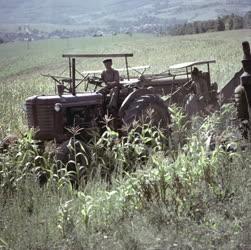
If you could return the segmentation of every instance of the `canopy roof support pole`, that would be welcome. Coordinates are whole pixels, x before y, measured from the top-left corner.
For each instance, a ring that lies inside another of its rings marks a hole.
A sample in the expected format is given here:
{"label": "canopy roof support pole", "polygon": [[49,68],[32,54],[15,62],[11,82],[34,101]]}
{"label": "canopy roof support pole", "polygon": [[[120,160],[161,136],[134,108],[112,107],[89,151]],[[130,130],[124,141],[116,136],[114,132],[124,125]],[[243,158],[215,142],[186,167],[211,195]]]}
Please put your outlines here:
{"label": "canopy roof support pole", "polygon": [[128,59],[126,55],[125,58],[126,67],[128,82],[130,80],[129,69],[128,63]]}
{"label": "canopy roof support pole", "polygon": [[211,80],[210,71],[210,64],[208,62],[207,65],[209,76],[209,84],[211,84]]}
{"label": "canopy roof support pole", "polygon": [[75,97],[76,93],[76,65],[75,58],[72,58],[72,93]]}
{"label": "canopy roof support pole", "polygon": [[72,71],[71,62],[71,58],[69,56],[69,78],[73,77],[72,76]]}

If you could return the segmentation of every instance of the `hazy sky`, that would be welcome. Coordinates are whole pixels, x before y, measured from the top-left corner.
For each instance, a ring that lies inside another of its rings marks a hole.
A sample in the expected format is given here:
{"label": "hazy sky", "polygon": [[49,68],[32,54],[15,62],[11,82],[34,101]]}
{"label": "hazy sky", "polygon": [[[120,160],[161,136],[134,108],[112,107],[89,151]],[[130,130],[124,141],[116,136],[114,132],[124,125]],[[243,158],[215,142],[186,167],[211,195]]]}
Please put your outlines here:
{"label": "hazy sky", "polygon": [[[84,23],[86,20],[93,24],[99,20],[102,25],[103,20],[102,19],[103,17],[111,19],[124,20],[136,19],[141,16],[146,15],[162,18],[175,18],[175,19],[192,21],[197,20],[207,20],[221,15],[234,13],[239,14],[245,13],[251,6],[251,0],[214,0],[210,1],[206,0],[0,0],[0,22],[2,23],[72,23]],[[226,1],[237,1],[238,5],[230,6]],[[250,1],[249,7],[246,1]]]}

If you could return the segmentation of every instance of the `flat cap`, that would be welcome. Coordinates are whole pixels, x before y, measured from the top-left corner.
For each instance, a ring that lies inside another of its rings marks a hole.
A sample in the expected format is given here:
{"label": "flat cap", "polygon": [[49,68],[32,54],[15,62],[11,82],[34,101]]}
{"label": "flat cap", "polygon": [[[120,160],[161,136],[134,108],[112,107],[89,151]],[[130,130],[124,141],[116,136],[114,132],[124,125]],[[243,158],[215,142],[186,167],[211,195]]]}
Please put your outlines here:
{"label": "flat cap", "polygon": [[106,59],[102,62],[105,63],[112,63],[112,59]]}

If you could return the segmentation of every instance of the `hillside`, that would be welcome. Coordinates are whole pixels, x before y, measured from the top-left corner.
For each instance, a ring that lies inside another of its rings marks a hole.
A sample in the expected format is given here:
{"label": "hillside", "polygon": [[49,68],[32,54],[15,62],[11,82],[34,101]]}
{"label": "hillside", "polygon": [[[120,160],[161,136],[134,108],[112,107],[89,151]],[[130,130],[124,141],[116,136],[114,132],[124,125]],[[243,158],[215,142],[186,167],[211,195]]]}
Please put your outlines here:
{"label": "hillside", "polygon": [[130,0],[126,1],[118,0],[87,0],[83,1],[77,0],[71,1],[61,0],[46,0],[42,1],[36,0],[27,1],[21,0],[15,0],[5,1],[1,0],[0,19],[1,24],[18,24],[22,23],[35,24],[57,24],[64,25],[85,25],[85,27],[102,26],[108,26],[116,20],[118,25],[122,22],[134,22],[140,18],[145,17],[151,17],[160,22],[164,22],[164,18],[169,24],[186,21],[204,20],[231,13],[242,14],[251,9],[251,1],[247,0],[224,0],[226,1],[215,0],[209,3],[205,0],[193,0],[189,1],[183,0],[158,0],[154,1],[146,0]]}

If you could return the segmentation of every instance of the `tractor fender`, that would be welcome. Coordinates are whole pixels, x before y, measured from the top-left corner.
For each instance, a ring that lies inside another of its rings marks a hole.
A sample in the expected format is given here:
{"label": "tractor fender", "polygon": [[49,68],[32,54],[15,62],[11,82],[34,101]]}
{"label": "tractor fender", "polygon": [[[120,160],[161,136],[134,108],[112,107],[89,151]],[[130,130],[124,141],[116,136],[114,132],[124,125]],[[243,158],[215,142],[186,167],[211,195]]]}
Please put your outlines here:
{"label": "tractor fender", "polygon": [[152,88],[149,88],[145,89],[138,89],[129,94],[123,102],[119,110],[119,116],[122,117],[125,111],[129,106],[136,98],[140,96],[149,94],[153,94]]}
{"label": "tractor fender", "polygon": [[235,88],[239,86],[240,82],[240,78],[244,71],[241,68],[241,70],[237,72],[231,80],[218,92],[218,96],[220,97],[221,101],[221,105],[231,102],[231,98],[232,100],[234,97],[234,92]]}

